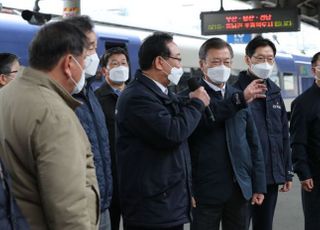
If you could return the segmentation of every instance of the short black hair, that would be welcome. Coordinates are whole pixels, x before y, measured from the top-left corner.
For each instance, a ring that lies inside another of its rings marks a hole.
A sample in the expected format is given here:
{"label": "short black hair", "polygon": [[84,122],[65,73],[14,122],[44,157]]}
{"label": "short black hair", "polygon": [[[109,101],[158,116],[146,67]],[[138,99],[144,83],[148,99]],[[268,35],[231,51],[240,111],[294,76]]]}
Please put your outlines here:
{"label": "short black hair", "polygon": [[260,35],[258,35],[247,44],[245,51],[247,56],[249,56],[251,58],[255,52],[257,48],[262,47],[270,46],[272,49],[275,57],[276,53],[276,48],[273,42],[270,40],[266,38],[264,38]]}
{"label": "short black hair", "polygon": [[19,62],[19,58],[14,54],[10,53],[0,53],[0,74],[8,74],[12,71],[11,69],[14,62],[17,61]]}
{"label": "short black hair", "polygon": [[141,70],[147,70],[151,68],[153,62],[156,57],[161,56],[165,58],[170,56],[170,51],[167,45],[169,43],[173,41],[173,37],[171,34],[163,32],[155,32],[144,40],[139,50],[138,57],[139,55],[139,63]]}
{"label": "short black hair", "polygon": [[79,16],[75,16],[69,17],[62,20],[64,21],[71,24],[76,26],[85,33],[93,31],[94,25],[90,17],[86,15],[83,15]]}
{"label": "short black hair", "polygon": [[232,59],[234,55],[233,50],[230,44],[220,38],[218,38],[214,37],[207,40],[202,44],[199,50],[198,56],[199,54],[199,59],[203,60],[206,59],[207,54],[209,49],[221,49],[228,48]]}
{"label": "short black hair", "polygon": [[129,58],[128,54],[126,50],[120,47],[113,47],[105,51],[105,53],[101,56],[100,61],[100,66],[102,67],[106,67],[108,63],[109,58],[113,55],[116,54],[121,54],[125,55],[126,58],[129,65]]}
{"label": "short black hair", "polygon": [[40,29],[32,41],[31,45],[29,48],[29,63],[31,67],[39,70],[48,71],[52,70],[58,62],[65,54],[69,53],[75,56],[79,56],[83,54],[84,49],[88,48],[88,43],[86,35],[81,31],[78,27],[66,22],[62,21],[50,23]]}
{"label": "short black hair", "polygon": [[311,63],[312,67],[315,67],[316,62],[319,60],[320,60],[320,52],[318,52],[315,54],[314,55],[311,60]]}

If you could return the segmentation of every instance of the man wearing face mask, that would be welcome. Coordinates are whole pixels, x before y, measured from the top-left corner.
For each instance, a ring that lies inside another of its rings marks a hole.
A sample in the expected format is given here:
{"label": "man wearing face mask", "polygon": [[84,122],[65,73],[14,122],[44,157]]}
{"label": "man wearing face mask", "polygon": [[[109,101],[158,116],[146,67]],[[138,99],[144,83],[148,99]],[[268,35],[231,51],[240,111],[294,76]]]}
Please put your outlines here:
{"label": "man wearing face mask", "polygon": [[88,137],[91,144],[91,149],[93,153],[101,200],[101,204],[100,208],[101,212],[101,216],[99,230],[111,230],[109,211],[108,210],[110,204],[112,193],[111,157],[110,156],[108,133],[104,115],[98,100],[95,95],[91,84],[94,79],[99,63],[99,59],[96,52],[97,40],[95,32],[93,30],[93,24],[88,16],[76,16],[63,20],[66,22],[76,26],[86,34],[89,43],[89,47],[85,61],[85,67],[83,70],[83,75],[81,83],[73,93],[74,98],[82,102],[82,105],[78,107],[75,111]]}
{"label": "man wearing face mask", "polygon": [[6,85],[15,78],[20,68],[19,58],[14,54],[8,53],[0,53],[0,89],[4,86]]}
{"label": "man wearing face mask", "polygon": [[[249,42],[246,48],[246,55],[245,60],[248,66],[248,70],[240,73],[238,81],[235,84],[236,87],[242,90],[252,81],[256,79],[263,79],[267,87],[266,97],[252,102],[250,106],[258,131],[261,144],[263,150],[266,172],[267,192],[265,195],[265,200],[261,206],[254,206],[252,212],[252,222],[253,230],[271,230],[272,226],[274,213],[278,195],[278,190],[281,192],[286,192],[290,190],[292,186],[292,180],[293,174],[292,170],[291,153],[289,145],[288,123],[286,109],[280,92],[280,88],[269,78],[272,73],[276,52],[276,47],[271,41],[260,36],[258,36]],[[282,187],[279,189],[279,184]]]}
{"label": "man wearing face mask", "polygon": [[312,70],[315,80],[312,86],[299,96],[292,102],[292,113],[290,127],[292,154],[293,164],[294,170],[298,175],[301,185],[302,204],[303,208],[305,230],[313,230],[320,229],[320,215],[319,211],[320,203],[320,169],[319,165],[320,159],[320,116],[320,106],[319,102],[320,96],[320,52],[317,52],[312,58],[311,62]]}
{"label": "man wearing face mask", "polygon": [[124,224],[126,230],[183,230],[183,224],[190,221],[191,201],[191,166],[187,139],[197,125],[205,108],[209,103],[209,97],[202,86],[190,94],[190,100],[184,103],[167,88],[170,82],[177,84],[182,74],[181,58],[178,46],[173,42],[173,38],[170,34],[158,32],[144,39],[139,51],[139,63],[141,69],[136,72],[135,79],[123,91],[118,100],[116,111],[116,143],[119,192],[120,201]]}
{"label": "man wearing face mask", "polygon": [[59,230],[63,229],[96,230],[99,222],[99,194],[92,154],[87,136],[74,112],[75,108],[81,104],[69,94],[79,90],[87,51],[89,47],[86,35],[77,27],[62,21],[47,24],[42,27],[34,38],[29,48],[29,67],[24,68],[19,77],[0,90],[0,156],[7,167],[12,179],[13,193],[21,210],[30,226],[30,229],[38,229],[45,230],[50,229]]}
{"label": "man wearing face mask", "polygon": [[189,138],[189,142],[192,164],[193,194],[194,198],[193,203],[194,207],[193,212],[194,219],[191,225],[191,230],[218,230],[221,222],[223,230],[247,230],[249,226],[250,211],[249,204],[261,205],[264,198],[263,192],[266,192],[263,156],[256,129],[252,116],[246,105],[265,91],[265,86],[258,80],[249,85],[243,93],[226,83],[230,76],[233,53],[231,46],[220,38],[211,38],[201,45],[199,52],[200,66],[203,73],[203,78],[199,80],[199,84],[203,86],[211,98],[210,107],[214,116],[213,121],[204,113],[196,129]]}
{"label": "man wearing face mask", "polygon": [[125,87],[125,83],[129,78],[129,60],[127,52],[122,48],[118,47],[114,47],[107,50],[101,58],[100,63],[101,67],[101,71],[105,77],[105,81],[99,89],[95,91],[95,93],[100,103],[106,119],[106,124],[108,128],[109,134],[110,151],[112,164],[113,189],[112,198],[109,210],[110,211],[111,227],[112,230],[119,230],[120,218],[121,212],[120,208],[120,204],[118,192],[117,173],[116,163],[115,142],[115,107],[119,96],[121,92]]}

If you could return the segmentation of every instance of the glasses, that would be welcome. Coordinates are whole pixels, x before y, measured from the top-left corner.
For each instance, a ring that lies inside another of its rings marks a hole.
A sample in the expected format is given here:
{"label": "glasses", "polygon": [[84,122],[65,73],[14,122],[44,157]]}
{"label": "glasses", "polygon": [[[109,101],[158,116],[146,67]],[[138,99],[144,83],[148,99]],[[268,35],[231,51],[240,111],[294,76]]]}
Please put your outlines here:
{"label": "glasses", "polygon": [[167,58],[169,58],[177,60],[180,62],[182,61],[182,59],[177,57],[167,56]]}
{"label": "glasses", "polygon": [[275,58],[273,57],[256,56],[251,56],[256,59],[258,63],[262,63],[267,62],[270,64],[273,64],[275,62]]}

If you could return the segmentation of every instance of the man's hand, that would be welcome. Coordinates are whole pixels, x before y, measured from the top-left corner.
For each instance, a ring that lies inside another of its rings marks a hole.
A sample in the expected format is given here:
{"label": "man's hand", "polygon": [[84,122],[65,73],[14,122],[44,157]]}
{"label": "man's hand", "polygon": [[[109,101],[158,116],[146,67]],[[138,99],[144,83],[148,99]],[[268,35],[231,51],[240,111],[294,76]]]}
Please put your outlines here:
{"label": "man's hand", "polygon": [[196,208],[196,201],[193,196],[191,201],[192,205],[192,208]]}
{"label": "man's hand", "polygon": [[263,79],[257,79],[253,81],[247,86],[243,92],[244,96],[244,100],[245,99],[247,103],[249,103],[255,99],[258,98],[265,98],[266,96],[265,94],[267,90],[267,88],[265,84]]}
{"label": "man's hand", "polygon": [[311,192],[314,186],[313,179],[311,178],[303,181],[301,181],[302,190],[303,189],[308,192]]}
{"label": "man's hand", "polygon": [[192,98],[196,98],[200,99],[204,104],[206,108],[208,106],[210,102],[210,98],[203,86],[200,87],[194,91],[190,92],[189,97]]}
{"label": "man's hand", "polygon": [[264,194],[260,193],[254,193],[251,200],[251,205],[258,204],[256,205],[261,205],[264,199]]}
{"label": "man's hand", "polygon": [[281,185],[283,186],[279,189],[279,192],[286,192],[290,191],[290,190],[292,187],[292,181],[288,181],[283,184],[285,185]]}

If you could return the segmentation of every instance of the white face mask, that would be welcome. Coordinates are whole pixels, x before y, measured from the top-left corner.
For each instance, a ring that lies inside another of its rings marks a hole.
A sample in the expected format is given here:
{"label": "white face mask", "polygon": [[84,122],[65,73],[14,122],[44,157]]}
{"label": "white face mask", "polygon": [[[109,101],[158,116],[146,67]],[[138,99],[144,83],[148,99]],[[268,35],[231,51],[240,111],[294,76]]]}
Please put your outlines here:
{"label": "white face mask", "polygon": [[231,71],[231,68],[227,67],[224,65],[219,65],[221,66],[211,67],[213,68],[208,68],[207,73],[207,74],[209,78],[213,83],[220,84],[227,82],[228,78],[229,79]]}
{"label": "white face mask", "polygon": [[177,85],[179,82],[183,74],[184,73],[182,68],[180,67],[181,68],[172,67],[167,61],[163,59],[171,68],[170,74],[168,76],[169,81],[175,85]]}
{"label": "white face mask", "polygon": [[173,67],[171,70],[170,75],[169,73],[168,78],[172,84],[173,83],[175,85],[177,85],[179,82],[183,74],[184,73],[182,68],[181,67],[179,68]]}
{"label": "white face mask", "polygon": [[93,53],[95,54],[91,54],[91,55],[86,57],[85,60],[85,73],[90,76],[92,76],[96,75],[96,71],[97,71],[99,65],[99,61],[100,61],[98,56],[97,53]]}
{"label": "white face mask", "polygon": [[253,73],[258,77],[262,79],[266,79],[270,77],[272,73],[273,67],[273,65],[271,65],[266,62],[262,63],[256,64],[252,64],[251,69],[252,73]]}
{"label": "white face mask", "polygon": [[121,83],[127,81],[129,77],[129,68],[121,65],[122,66],[120,66],[113,68],[109,71],[109,75],[111,80],[116,83]]}
{"label": "white face mask", "polygon": [[77,60],[72,56],[73,60],[77,63],[78,66],[81,70],[82,71],[81,76],[79,82],[76,82],[73,78],[73,77],[70,78],[73,82],[75,86],[72,92],[70,93],[73,94],[78,94],[83,89],[85,82],[85,72]]}

